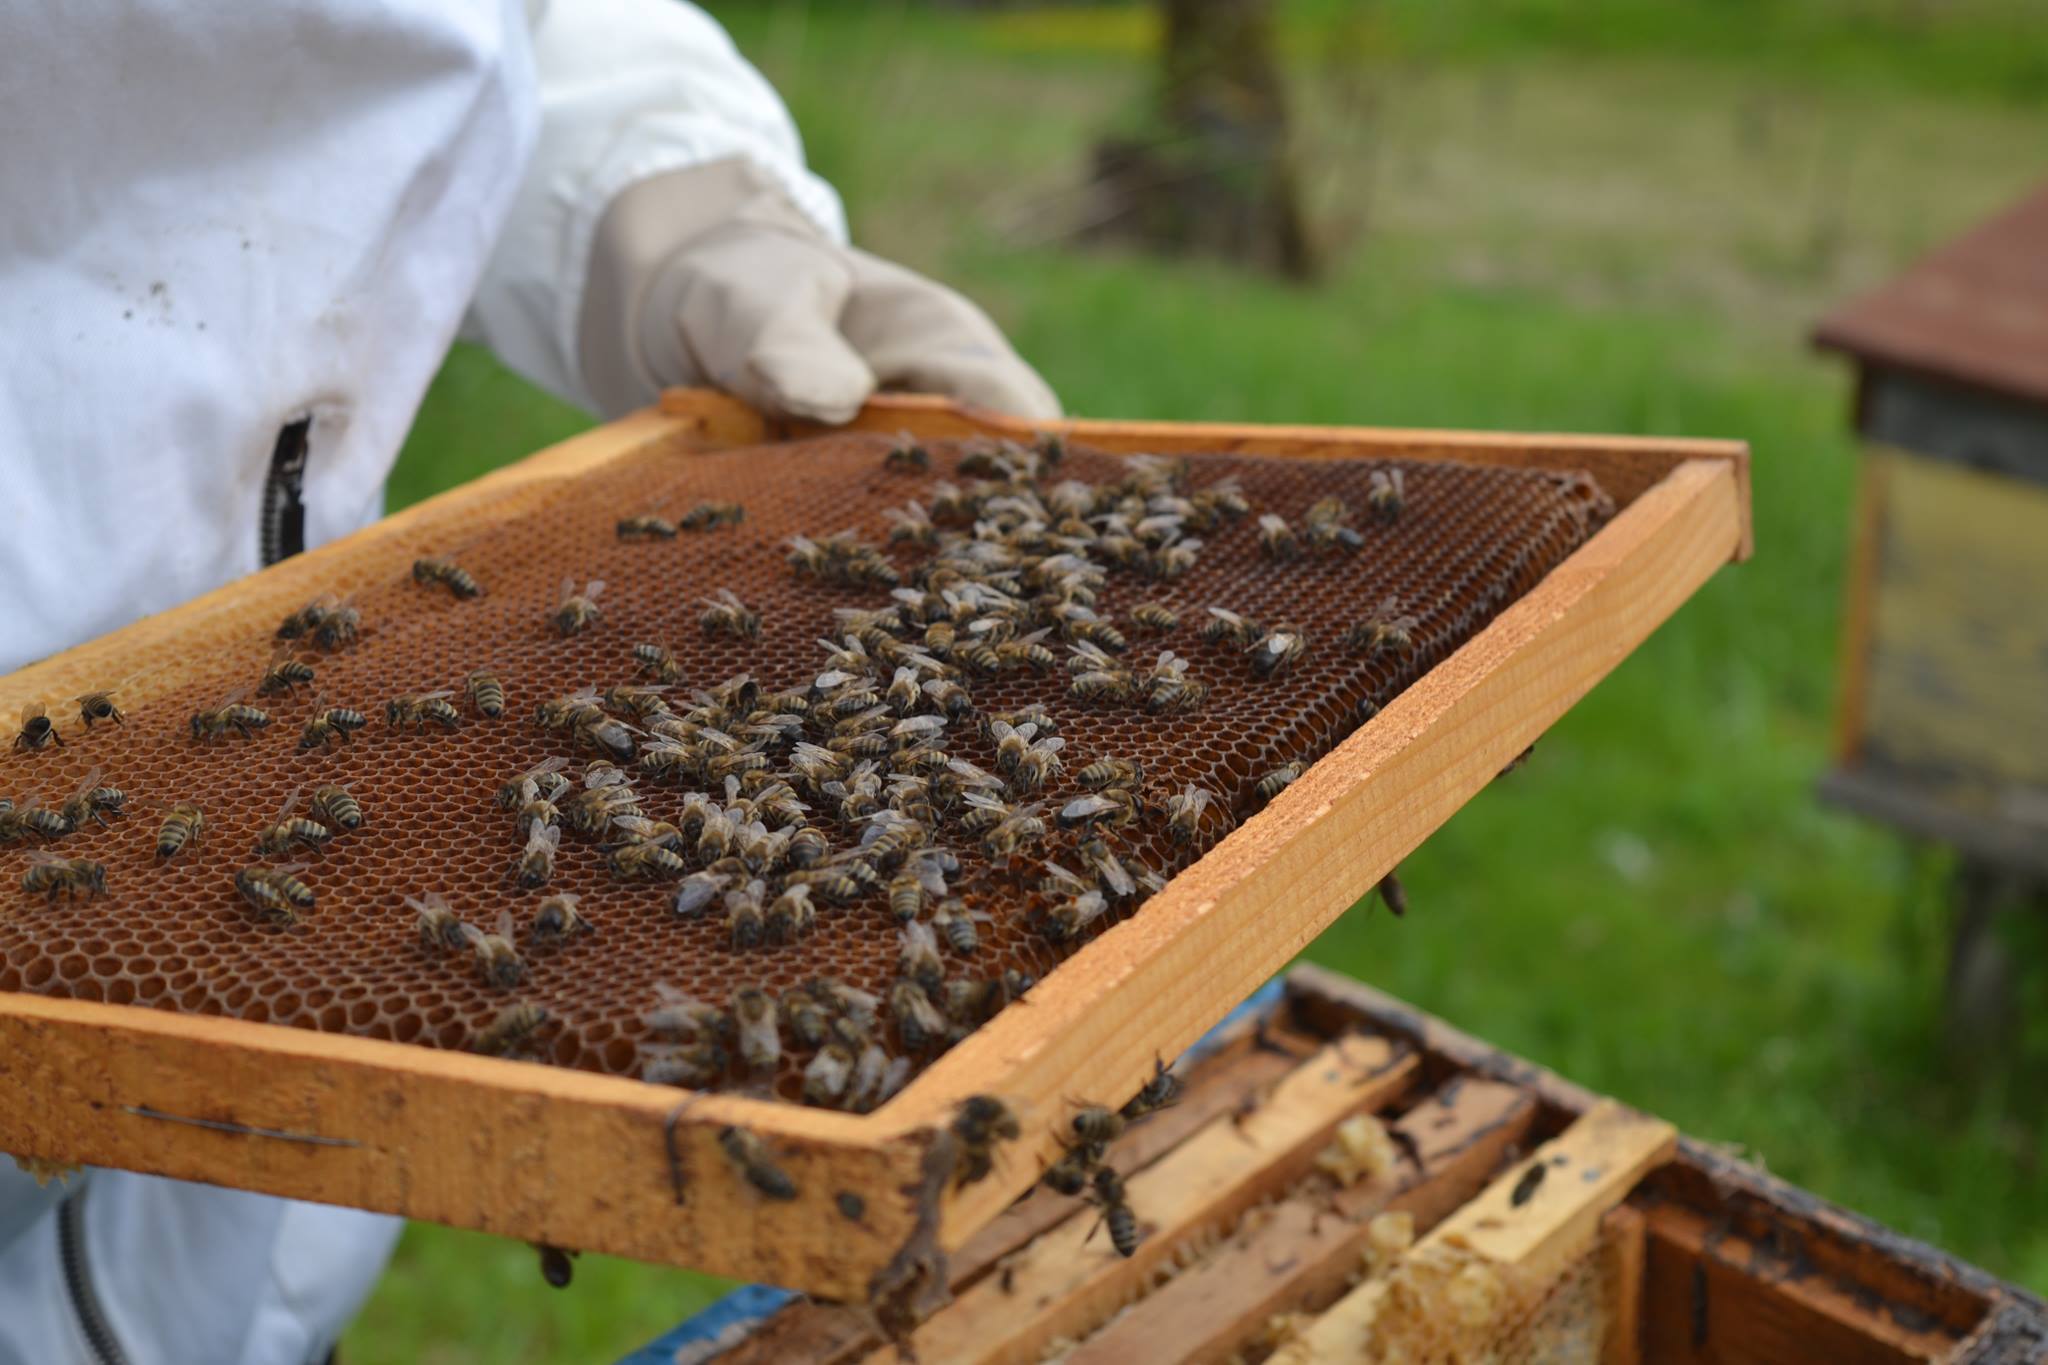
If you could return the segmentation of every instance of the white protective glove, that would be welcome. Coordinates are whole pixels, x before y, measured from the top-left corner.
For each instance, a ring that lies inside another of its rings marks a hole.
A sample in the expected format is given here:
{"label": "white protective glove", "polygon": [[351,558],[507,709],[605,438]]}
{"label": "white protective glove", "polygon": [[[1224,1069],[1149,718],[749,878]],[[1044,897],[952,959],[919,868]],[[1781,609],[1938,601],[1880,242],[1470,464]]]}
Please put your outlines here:
{"label": "white protective glove", "polygon": [[833,241],[789,201],[771,176],[736,157],[655,176],[630,186],[609,204],[595,234],[579,320],[579,357],[585,385],[608,416],[653,402],[662,386],[697,384],[722,388],[771,413],[829,423],[847,422],[877,388],[940,393],[983,408],[1039,420],[1060,415],[1058,398],[980,309],[956,292],[899,266]]}

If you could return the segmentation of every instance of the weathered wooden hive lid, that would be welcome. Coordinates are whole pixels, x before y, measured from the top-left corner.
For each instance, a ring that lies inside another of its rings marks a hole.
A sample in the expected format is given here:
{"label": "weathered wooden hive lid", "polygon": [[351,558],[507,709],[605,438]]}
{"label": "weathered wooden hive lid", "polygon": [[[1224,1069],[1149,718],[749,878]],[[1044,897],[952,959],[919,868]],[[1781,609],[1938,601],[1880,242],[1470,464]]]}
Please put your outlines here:
{"label": "weathered wooden hive lid", "polygon": [[2048,183],[1997,216],[1931,252],[1894,279],[1837,307],[1819,322],[1813,337],[1818,346],[1843,352],[1869,363],[1898,368],[2042,404],[2048,404]]}

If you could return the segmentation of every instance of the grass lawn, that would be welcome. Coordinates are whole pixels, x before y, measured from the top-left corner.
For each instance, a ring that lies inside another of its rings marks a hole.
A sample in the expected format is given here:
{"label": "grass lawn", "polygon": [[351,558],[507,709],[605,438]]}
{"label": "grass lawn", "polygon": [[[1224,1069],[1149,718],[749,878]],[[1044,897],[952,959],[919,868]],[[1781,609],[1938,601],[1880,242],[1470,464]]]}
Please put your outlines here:
{"label": "grass lawn", "polygon": [[[1747,437],[1754,445],[1758,558],[1723,574],[1543,740],[1531,765],[1476,800],[1405,866],[1414,914],[1347,917],[1309,952],[1491,1040],[1750,1154],[1783,1176],[2048,1293],[2048,1117],[2021,1077],[2048,1062],[2048,1003],[2041,982],[2011,1056],[1961,1075],[1939,1043],[1943,860],[1815,805],[1811,785],[1825,763],[1854,452],[1843,369],[1806,351],[1802,330],[1818,311],[2020,192],[2040,172],[2048,69],[2017,37],[2019,5],[1672,3],[1661,26],[1616,3],[1292,5],[1296,95],[1316,214],[1335,239],[1328,279],[1307,291],[1200,264],[1066,251],[1057,242],[1091,138],[1140,107],[1147,26],[1138,12],[1090,9],[969,14],[786,1],[714,6],[795,107],[819,167],[843,188],[861,242],[945,278],[987,304],[1076,412],[1107,416],[1646,432]],[[567,1293],[546,1291],[524,1246],[418,1225],[345,1346],[350,1362],[595,1361],[621,1353],[692,1312],[720,1286],[699,1277],[585,1256]],[[450,357],[391,485],[398,506],[578,429],[588,421],[464,349]],[[1801,61],[1755,53],[1757,32],[1798,38]]]}

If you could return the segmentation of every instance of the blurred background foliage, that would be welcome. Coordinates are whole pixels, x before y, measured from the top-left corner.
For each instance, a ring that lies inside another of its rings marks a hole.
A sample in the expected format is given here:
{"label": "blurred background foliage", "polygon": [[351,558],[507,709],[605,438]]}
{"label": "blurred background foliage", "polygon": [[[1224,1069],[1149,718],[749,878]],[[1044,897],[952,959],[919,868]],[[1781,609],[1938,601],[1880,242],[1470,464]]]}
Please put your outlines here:
{"label": "blurred background foliage", "polygon": [[[2036,964],[2003,1050],[1958,1059],[1941,1040],[1946,858],[1816,806],[1811,789],[1826,760],[1854,461],[1846,370],[1804,344],[1817,313],[2014,198],[2042,174],[2048,141],[2048,38],[2035,0],[1281,0],[1280,35],[1303,198],[1326,263],[1314,286],[1289,285],[1210,263],[1072,246],[1092,144],[1106,133],[1142,126],[1154,92],[1157,18],[1145,4],[1041,7],[757,0],[709,5],[792,104],[817,168],[843,191],[860,244],[945,279],[987,306],[1079,415],[1736,436],[1754,445],[1757,559],[1721,575],[1544,739],[1531,764],[1477,799],[1403,867],[1415,910],[1405,921],[1353,912],[1309,951],[1470,1031],[1743,1152],[1793,1181],[2048,1293],[2048,1144],[2039,1078],[2048,1064],[2048,936],[2021,922],[2013,953]],[[566,1293],[545,1289],[525,1246],[418,1225],[344,1347],[349,1362],[585,1361],[612,1358],[685,1317],[722,1286],[689,1274],[586,1256]],[[457,349],[426,402],[390,489],[394,507],[467,479],[589,424],[471,350]]]}

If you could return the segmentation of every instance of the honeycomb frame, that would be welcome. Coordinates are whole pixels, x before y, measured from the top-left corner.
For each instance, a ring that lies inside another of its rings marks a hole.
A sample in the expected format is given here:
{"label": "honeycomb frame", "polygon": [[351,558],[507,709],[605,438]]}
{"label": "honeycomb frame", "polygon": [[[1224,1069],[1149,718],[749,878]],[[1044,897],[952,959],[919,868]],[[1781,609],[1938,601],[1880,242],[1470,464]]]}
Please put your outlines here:
{"label": "honeycomb frame", "polygon": [[[1058,1110],[1064,1094],[1127,1095],[1159,1055],[1171,1055],[1280,964],[1526,743],[1720,562],[1745,550],[1741,447],[1717,443],[1069,423],[1069,439],[1106,449],[1225,450],[1283,454],[1354,454],[1592,470],[1626,510],[1539,586],[1169,885],[1145,910],[1077,951],[1026,999],[940,1058],[891,1103],[867,1117],[804,1111],[726,1093],[678,1099],[635,1082],[447,1054],[367,1040],[83,1002],[0,996],[0,1029],[28,1028],[40,1046],[13,1050],[0,1068],[56,1099],[75,1089],[75,1065],[85,1056],[123,1123],[96,1123],[63,1104],[0,1131],[0,1146],[56,1160],[78,1158],[362,1205],[767,1279],[845,1298],[911,1244],[950,1246],[1015,1192],[1049,1144],[1041,1122],[993,1180],[954,1193],[921,1175],[923,1155],[959,1097],[987,1089],[1015,1098],[1028,1113]],[[153,650],[207,650],[323,590],[347,591],[451,543],[451,531],[545,510],[553,487],[655,442],[715,449],[810,433],[775,428],[728,399],[686,394],[404,513],[345,542],[6,679],[0,697],[81,691],[121,657],[134,667]],[[1464,744],[1433,781],[1412,767],[1404,781],[1437,789],[1366,839],[1295,858],[1287,914],[1257,925],[1242,907],[1272,897],[1278,856],[1290,844],[1328,844],[1331,809],[1348,804],[1354,835],[1372,818],[1362,777],[1395,762],[1447,716],[1413,706],[1444,671],[1467,674],[1453,704],[1511,668],[1515,651],[1570,619],[1587,620],[1603,643],[1563,691]],[[463,1134],[477,1167],[429,1189],[398,1172],[446,1166],[414,1152],[423,1133],[449,1144],[440,1115],[363,1128],[364,1109],[394,1076],[491,1114],[483,1129]],[[722,1179],[716,1130],[739,1121],[772,1141],[807,1194],[792,1207],[768,1206]],[[923,399],[873,403],[855,426],[934,437],[1020,429]],[[1622,630],[1580,608],[1576,619],[1554,613],[1611,587],[1636,563],[1655,570],[1647,599],[1621,604]],[[652,1186],[625,1200],[596,1194],[611,1175],[587,1145],[623,1140]],[[197,1126],[181,1119],[354,1143],[291,1156],[281,1142]],[[851,1246],[831,1228],[847,1216],[836,1195],[863,1191],[862,1236]],[[1529,606],[1549,586],[1576,578],[1569,602]],[[501,1126],[507,1105],[540,1121],[524,1136]],[[334,1185],[333,1173],[358,1164],[378,1169]],[[1664,541],[1690,520],[1702,524],[1689,542]],[[1312,889],[1297,884],[1317,868],[1328,874]],[[1408,713],[1405,740],[1388,721]],[[649,1121],[669,1136],[649,1146]]]}

